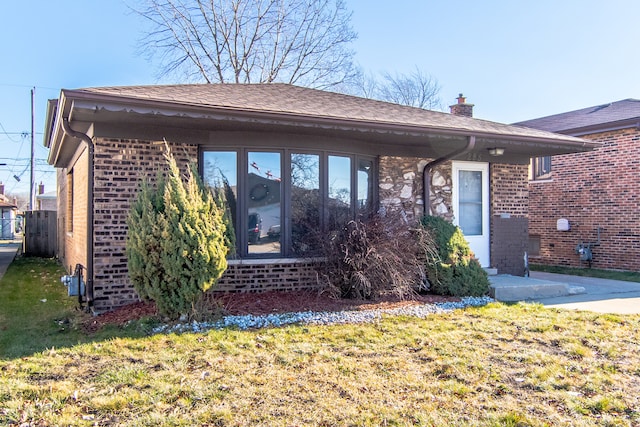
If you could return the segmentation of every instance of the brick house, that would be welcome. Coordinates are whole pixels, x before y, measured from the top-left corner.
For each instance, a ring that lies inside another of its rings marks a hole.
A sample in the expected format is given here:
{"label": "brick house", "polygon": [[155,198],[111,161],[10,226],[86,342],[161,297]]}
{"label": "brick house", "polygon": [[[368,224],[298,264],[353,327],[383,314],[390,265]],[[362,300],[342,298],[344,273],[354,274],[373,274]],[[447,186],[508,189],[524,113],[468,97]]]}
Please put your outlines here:
{"label": "brick house", "polygon": [[[143,177],[153,177],[163,163],[163,140],[167,140],[181,166],[195,160],[207,185],[225,185],[233,191],[236,203],[234,222],[237,238],[237,252],[230,257],[229,268],[217,285],[222,291],[292,290],[316,286],[311,261],[298,254],[309,224],[320,230],[358,216],[365,216],[381,208],[401,210],[409,221],[424,215],[424,193],[429,194],[429,210],[460,225],[483,266],[492,266],[505,273],[523,274],[523,256],[528,240],[527,221],[528,203],[527,172],[530,157],[589,150],[596,144],[572,137],[475,119],[470,116],[472,107],[461,96],[448,114],[284,84],[255,85],[221,84],[90,88],[62,91],[59,99],[49,101],[44,142],[50,150],[48,162],[58,168],[59,258],[71,271],[77,263],[85,267],[89,293],[96,311],[108,310],[138,300],[128,277],[125,249],[128,210]],[[314,209],[300,209],[302,202]]]}
{"label": "brick house", "polygon": [[606,104],[521,122],[518,125],[579,137],[598,143],[598,148],[589,152],[533,158],[529,188],[530,201],[529,226],[531,237],[531,262],[540,264],[577,266],[640,271],[640,149],[640,100],[628,99]]}

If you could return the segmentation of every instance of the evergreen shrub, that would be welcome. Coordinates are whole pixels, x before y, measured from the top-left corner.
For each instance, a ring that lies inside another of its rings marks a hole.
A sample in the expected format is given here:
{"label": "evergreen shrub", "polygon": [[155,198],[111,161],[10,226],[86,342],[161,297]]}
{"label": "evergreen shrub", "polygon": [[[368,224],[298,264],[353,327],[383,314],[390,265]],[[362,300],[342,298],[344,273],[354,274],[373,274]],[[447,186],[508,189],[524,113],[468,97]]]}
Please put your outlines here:
{"label": "evergreen shrub", "polygon": [[145,181],[131,208],[128,218],[128,234],[126,248],[130,278],[141,299],[154,301],[160,314],[175,320],[181,315],[194,315],[199,302],[207,290],[211,288],[227,268],[226,257],[228,250],[229,239],[226,234],[225,215],[210,192],[204,185],[192,165],[188,168],[186,182],[182,180],[175,160],[167,148],[166,158],[168,166],[167,178],[159,178],[155,187]]}
{"label": "evergreen shrub", "polygon": [[424,216],[421,221],[423,227],[431,234],[437,250],[426,253],[426,274],[432,292],[443,295],[460,296],[479,296],[486,295],[490,289],[487,274],[473,254],[460,228],[439,217],[433,216]]}

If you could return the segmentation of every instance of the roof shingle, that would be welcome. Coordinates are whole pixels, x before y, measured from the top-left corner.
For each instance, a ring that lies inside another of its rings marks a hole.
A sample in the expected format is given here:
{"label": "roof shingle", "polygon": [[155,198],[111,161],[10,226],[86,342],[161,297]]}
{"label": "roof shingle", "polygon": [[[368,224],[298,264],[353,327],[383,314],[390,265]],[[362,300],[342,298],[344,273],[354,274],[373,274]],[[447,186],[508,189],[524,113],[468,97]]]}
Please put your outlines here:
{"label": "roof shingle", "polygon": [[636,99],[627,99],[619,101],[587,108],[515,123],[516,125],[529,127],[558,133],[571,134],[581,129],[601,126],[605,127],[608,125],[624,121],[637,120],[640,124],[640,100]]}

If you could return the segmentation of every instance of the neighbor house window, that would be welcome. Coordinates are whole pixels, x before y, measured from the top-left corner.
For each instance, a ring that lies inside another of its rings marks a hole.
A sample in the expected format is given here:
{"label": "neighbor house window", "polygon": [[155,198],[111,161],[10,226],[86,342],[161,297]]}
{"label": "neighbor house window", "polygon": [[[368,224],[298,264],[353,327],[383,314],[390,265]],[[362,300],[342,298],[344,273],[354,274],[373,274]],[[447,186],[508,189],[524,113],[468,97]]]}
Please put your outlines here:
{"label": "neighbor house window", "polygon": [[530,168],[530,180],[543,180],[551,178],[551,156],[547,156],[543,157],[537,157],[531,159]]}
{"label": "neighbor house window", "polygon": [[321,242],[334,230],[342,226],[352,219],[366,217],[374,211],[376,203],[375,193],[376,159],[362,156],[286,149],[278,150],[237,149],[233,150],[207,150],[202,153],[201,171],[207,186],[224,192],[231,213],[235,233],[237,254],[241,257],[311,256],[318,255]]}

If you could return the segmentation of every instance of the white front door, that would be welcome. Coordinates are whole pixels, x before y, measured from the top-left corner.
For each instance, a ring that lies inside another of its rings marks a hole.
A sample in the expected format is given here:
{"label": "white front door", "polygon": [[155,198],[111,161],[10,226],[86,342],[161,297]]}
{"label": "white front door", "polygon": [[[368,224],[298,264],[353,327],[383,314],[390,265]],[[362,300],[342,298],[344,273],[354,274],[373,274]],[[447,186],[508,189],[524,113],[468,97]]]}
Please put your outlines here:
{"label": "white front door", "polygon": [[482,267],[490,267],[489,184],[488,180],[489,170],[489,164],[477,162],[453,162],[452,169],[452,181],[453,187],[452,198],[454,213],[454,224],[460,227],[472,250]]}

